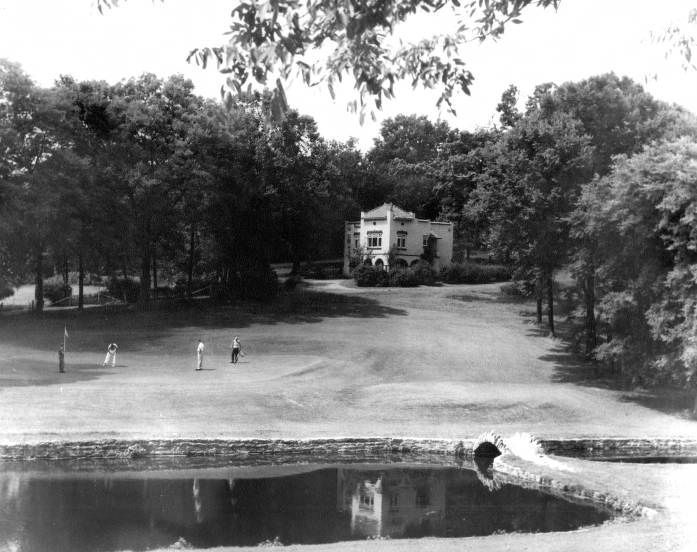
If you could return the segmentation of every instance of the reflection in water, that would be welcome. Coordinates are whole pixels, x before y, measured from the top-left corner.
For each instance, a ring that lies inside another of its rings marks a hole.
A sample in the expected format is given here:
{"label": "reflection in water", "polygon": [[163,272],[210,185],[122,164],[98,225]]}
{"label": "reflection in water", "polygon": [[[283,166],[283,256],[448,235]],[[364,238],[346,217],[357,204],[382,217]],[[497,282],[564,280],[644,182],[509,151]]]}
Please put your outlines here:
{"label": "reflection in water", "polygon": [[353,537],[402,537],[428,535],[442,535],[446,509],[445,498],[445,479],[437,472],[426,470],[391,470],[378,475],[351,470],[339,469],[338,474],[338,510],[351,512],[350,530]]}
{"label": "reflection in water", "polygon": [[169,545],[181,539],[199,548],[227,545],[256,545],[264,541],[309,544],[379,537],[402,538],[430,536],[453,537],[489,534],[502,531],[550,531],[567,530],[608,520],[609,515],[586,505],[582,507],[542,493],[507,484],[492,492],[488,477],[471,470],[451,468],[339,468],[276,477],[212,479],[171,479],[149,478],[147,473],[125,478],[102,476],[61,476],[0,474],[0,548],[27,552],[141,550]]}

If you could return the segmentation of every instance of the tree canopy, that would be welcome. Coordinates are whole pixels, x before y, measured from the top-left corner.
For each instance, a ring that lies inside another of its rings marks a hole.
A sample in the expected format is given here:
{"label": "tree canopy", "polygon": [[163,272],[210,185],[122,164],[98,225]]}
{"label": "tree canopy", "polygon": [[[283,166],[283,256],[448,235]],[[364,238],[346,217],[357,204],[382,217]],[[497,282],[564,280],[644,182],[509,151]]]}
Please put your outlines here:
{"label": "tree canopy", "polygon": [[[228,90],[221,89],[228,103],[253,82],[272,89],[271,112],[277,116],[287,108],[282,80],[296,75],[308,86],[325,85],[333,98],[335,85],[345,79],[353,80],[356,97],[348,106],[360,114],[361,122],[365,115],[381,108],[384,100],[394,97],[394,84],[405,79],[415,87],[420,85],[438,92],[438,104],[455,113],[451,99],[458,92],[469,94],[474,77],[459,53],[459,47],[472,40],[497,39],[503,34],[507,25],[520,23],[524,12],[531,7],[556,8],[560,0],[348,0],[342,3],[331,0],[241,0],[231,12],[227,44],[193,48],[188,57],[205,67],[212,61],[225,76]],[[417,13],[435,12],[450,9],[459,26],[452,32],[440,34],[414,43],[393,39],[401,24]],[[119,0],[97,0],[98,10],[118,5]]]}

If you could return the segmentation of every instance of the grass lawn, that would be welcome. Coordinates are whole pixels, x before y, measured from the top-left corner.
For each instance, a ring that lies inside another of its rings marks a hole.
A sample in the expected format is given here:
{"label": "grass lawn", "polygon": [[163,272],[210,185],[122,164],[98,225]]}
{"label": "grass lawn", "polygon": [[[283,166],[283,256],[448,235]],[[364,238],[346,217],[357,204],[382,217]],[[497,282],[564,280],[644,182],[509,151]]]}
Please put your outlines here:
{"label": "grass lawn", "polygon": [[[26,314],[0,316],[0,441],[10,442],[101,437],[295,437],[354,436],[473,437],[489,429],[505,434],[524,430],[540,437],[591,436],[695,436],[697,422],[645,406],[647,397],[587,383],[588,368],[566,353],[561,342],[542,335],[530,317],[530,304],[502,299],[496,285],[424,287],[412,289],[360,289],[322,282],[310,289],[296,291],[271,304],[244,304],[220,307],[105,315],[102,310],[49,312],[39,318]],[[66,374],[57,373],[57,351],[66,325],[69,333]],[[245,355],[237,365],[229,364],[229,345],[234,334],[240,335]],[[101,368],[108,342],[120,344],[116,367]],[[205,371],[195,372],[195,346],[200,337],[206,345]]]}

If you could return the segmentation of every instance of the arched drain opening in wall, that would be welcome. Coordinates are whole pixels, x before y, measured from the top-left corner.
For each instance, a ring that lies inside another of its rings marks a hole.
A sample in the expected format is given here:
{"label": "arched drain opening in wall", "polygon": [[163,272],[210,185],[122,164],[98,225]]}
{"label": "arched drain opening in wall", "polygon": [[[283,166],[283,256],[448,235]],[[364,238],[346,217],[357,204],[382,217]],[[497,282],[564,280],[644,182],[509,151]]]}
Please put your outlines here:
{"label": "arched drain opening in wall", "polygon": [[497,457],[501,455],[501,452],[497,446],[490,442],[486,441],[480,444],[475,448],[474,453],[475,458],[485,458],[492,459]]}

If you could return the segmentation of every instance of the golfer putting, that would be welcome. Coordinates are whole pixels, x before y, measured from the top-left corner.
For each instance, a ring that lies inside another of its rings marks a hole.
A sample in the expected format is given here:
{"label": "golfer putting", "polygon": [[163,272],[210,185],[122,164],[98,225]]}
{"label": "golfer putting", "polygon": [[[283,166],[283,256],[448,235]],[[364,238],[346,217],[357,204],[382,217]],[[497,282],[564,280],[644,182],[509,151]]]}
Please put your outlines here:
{"label": "golfer putting", "polygon": [[116,353],[118,349],[118,345],[112,342],[108,345],[106,356],[102,366],[105,367],[109,364],[111,364],[112,368],[115,367],[116,361]]}

